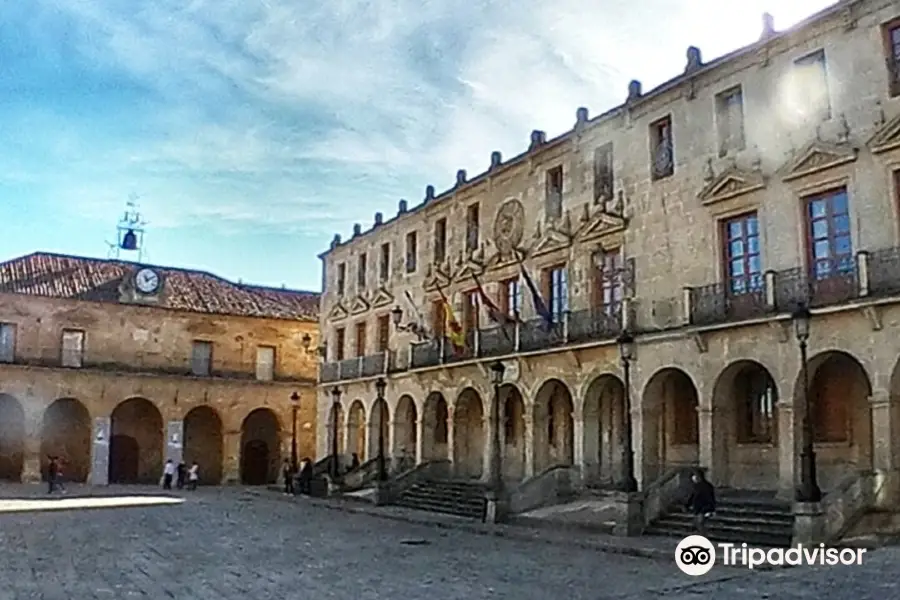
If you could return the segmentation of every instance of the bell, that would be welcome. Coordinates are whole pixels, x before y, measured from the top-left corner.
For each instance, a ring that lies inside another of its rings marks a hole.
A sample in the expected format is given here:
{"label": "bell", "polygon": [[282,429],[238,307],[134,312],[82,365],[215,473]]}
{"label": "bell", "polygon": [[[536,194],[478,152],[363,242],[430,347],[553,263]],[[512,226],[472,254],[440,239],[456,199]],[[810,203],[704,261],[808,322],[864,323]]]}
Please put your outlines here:
{"label": "bell", "polygon": [[128,230],[123,237],[121,244],[121,248],[125,250],[137,250],[137,238],[135,232],[132,230]]}

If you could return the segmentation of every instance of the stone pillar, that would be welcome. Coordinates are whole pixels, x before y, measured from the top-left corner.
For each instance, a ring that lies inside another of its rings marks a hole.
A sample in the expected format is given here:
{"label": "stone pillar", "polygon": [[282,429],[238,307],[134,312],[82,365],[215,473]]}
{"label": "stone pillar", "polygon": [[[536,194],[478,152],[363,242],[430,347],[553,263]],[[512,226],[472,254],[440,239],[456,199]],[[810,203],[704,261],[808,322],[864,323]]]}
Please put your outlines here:
{"label": "stone pillar", "polygon": [[387,438],[385,442],[386,448],[386,456],[390,457],[399,456],[399,448],[397,448],[397,433],[396,429],[397,425],[396,421],[392,420],[388,422]]}
{"label": "stone pillar", "polygon": [[717,453],[726,449],[716,450],[716,446],[715,433],[713,429],[714,419],[714,408],[701,405],[697,407],[698,429],[698,462],[701,467],[705,467],[708,479],[715,485],[724,485],[728,483],[722,480],[723,473],[717,468],[716,459]]}
{"label": "stone pillar", "polygon": [[222,484],[236,484],[240,483],[240,476],[241,444],[242,432],[238,430],[225,431],[223,435],[223,468],[222,475],[223,477]]}
{"label": "stone pillar", "polygon": [[24,483],[39,483],[42,478],[42,468],[41,445],[40,436],[33,429],[35,428],[29,428],[24,439],[23,450],[23,467],[20,480]]}
{"label": "stone pillar", "polygon": [[176,465],[183,461],[183,421],[179,420],[172,420],[167,423],[166,434],[166,443],[165,447],[166,451],[166,460],[172,460]]}
{"label": "stone pillar", "polygon": [[532,411],[526,409],[524,416],[524,435],[525,455],[524,476],[526,479],[534,476],[535,435],[534,426],[534,416]]}
{"label": "stone pillar", "polygon": [[634,455],[634,465],[635,477],[638,481],[639,489],[643,490],[651,481],[651,475],[648,471],[650,457],[645,454],[645,438],[646,436],[644,415],[641,409],[633,405],[631,409],[632,433],[632,448]]}
{"label": "stone pillar", "polygon": [[455,459],[455,407],[449,405],[448,409],[447,424],[447,457],[450,462],[451,460],[451,469],[455,471],[457,467]]}
{"label": "stone pillar", "polygon": [[91,485],[99,486],[108,485],[109,470],[111,427],[111,421],[110,417],[95,417],[93,421],[92,430],[91,463],[91,468],[88,480]]}
{"label": "stone pillar", "polygon": [[585,463],[584,430],[584,420],[583,415],[578,411],[573,414],[572,426],[573,424],[573,461],[574,465],[579,471],[583,479],[587,471]]}
{"label": "stone pillar", "polygon": [[784,499],[793,499],[795,494],[799,438],[796,425],[796,413],[792,404],[780,401],[777,405],[778,431],[778,468],[779,474],[778,497]]}
{"label": "stone pillar", "polygon": [[493,472],[495,464],[494,455],[495,457],[495,450],[492,442],[493,438],[493,425],[491,417],[486,415],[483,419],[483,428],[484,436],[483,445],[484,451],[482,455],[483,469],[482,468],[483,475],[482,480],[486,482],[492,481]]}
{"label": "stone pillar", "polygon": [[420,417],[415,423],[414,426],[416,429],[416,441],[414,451],[416,466],[424,462],[424,439],[425,421],[424,417]]}
{"label": "stone pillar", "polygon": [[876,506],[885,508],[893,506],[900,497],[900,478],[898,474],[897,458],[895,458],[893,441],[895,436],[894,417],[895,410],[888,391],[879,388],[869,398],[872,444],[872,469],[884,478],[883,485],[874,499]]}

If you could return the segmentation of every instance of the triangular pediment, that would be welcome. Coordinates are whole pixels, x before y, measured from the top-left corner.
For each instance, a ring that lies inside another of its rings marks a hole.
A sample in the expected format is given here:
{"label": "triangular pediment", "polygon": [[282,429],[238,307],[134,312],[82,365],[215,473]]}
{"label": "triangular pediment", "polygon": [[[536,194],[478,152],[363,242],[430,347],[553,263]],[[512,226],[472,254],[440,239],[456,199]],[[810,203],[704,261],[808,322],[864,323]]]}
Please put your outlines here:
{"label": "triangular pediment", "polygon": [[550,253],[562,249],[568,248],[572,243],[572,237],[554,229],[547,229],[545,233],[529,253],[533,256],[538,256]]}
{"label": "triangular pediment", "polygon": [[431,264],[428,267],[424,281],[423,286],[426,291],[434,291],[435,289],[448,287],[451,279],[442,267],[441,265]]}
{"label": "triangular pediment", "polygon": [[485,264],[485,270],[492,269],[501,268],[509,265],[518,263],[520,257],[524,255],[524,250],[518,248],[517,248],[506,251],[501,251],[499,250],[491,255],[487,260]]}
{"label": "triangular pediment", "polygon": [[873,154],[878,154],[900,148],[900,116],[899,114],[881,127],[869,141],[867,144]]}
{"label": "triangular pediment", "polygon": [[817,141],[810,144],[791,158],[780,170],[784,174],[783,179],[789,181],[797,179],[855,161],[858,154],[858,149],[846,144],[838,145]]}
{"label": "triangular pediment", "polygon": [[391,304],[394,300],[394,296],[385,288],[381,286],[374,294],[371,301],[371,305],[373,308],[377,308]]}
{"label": "triangular pediment", "polygon": [[602,211],[598,211],[595,215],[591,216],[584,224],[578,232],[576,236],[579,241],[589,241],[603,236],[608,234],[620,232],[624,230],[626,225],[625,219],[619,215],[615,215]]}
{"label": "triangular pediment", "polygon": [[328,314],[328,319],[331,321],[338,321],[347,318],[349,314],[346,308],[342,304],[340,301],[331,308]]}
{"label": "triangular pediment", "polygon": [[356,315],[367,311],[370,307],[370,305],[362,295],[357,295],[352,301],[350,305],[350,314]]}
{"label": "triangular pediment", "polygon": [[456,272],[454,273],[453,280],[458,282],[481,275],[484,271],[484,267],[479,263],[471,259],[463,262]]}
{"label": "triangular pediment", "polygon": [[765,187],[765,179],[760,171],[746,171],[736,168],[731,168],[726,170],[706,185],[697,196],[703,205],[710,205],[755,191]]}

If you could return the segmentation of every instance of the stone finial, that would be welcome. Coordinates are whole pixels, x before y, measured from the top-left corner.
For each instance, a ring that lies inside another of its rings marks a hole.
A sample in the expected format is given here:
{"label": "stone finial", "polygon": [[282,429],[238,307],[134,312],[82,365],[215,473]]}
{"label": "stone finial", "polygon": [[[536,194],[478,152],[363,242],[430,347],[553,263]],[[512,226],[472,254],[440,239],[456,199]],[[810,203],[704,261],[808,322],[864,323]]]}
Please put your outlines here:
{"label": "stone finial", "polygon": [[408,208],[408,204],[406,200],[405,199],[401,199],[398,204],[398,214],[402,214],[407,212]]}
{"label": "stone finial", "polygon": [[638,99],[642,96],[642,83],[638,80],[633,80],[629,83],[628,90],[628,96],[627,101],[631,102]]}
{"label": "stone finial", "polygon": [[353,225],[353,236],[355,237],[361,235],[361,224],[357,223]]}
{"label": "stone finial", "polygon": [[467,179],[467,175],[466,170],[462,169],[457,171],[456,178],[456,186],[460,186],[466,183]]}
{"label": "stone finial", "polygon": [[380,212],[376,212],[374,216],[374,226],[379,226],[383,224],[383,214]]}
{"label": "stone finial", "polygon": [[493,151],[491,154],[491,159],[490,168],[493,169],[499,167],[502,163],[502,155],[500,151]]}
{"label": "stone finial", "polygon": [[332,249],[336,247],[341,244],[341,238],[340,234],[335,234],[333,238],[331,243],[331,247]]}
{"label": "stone finial", "polygon": [[539,130],[533,130],[531,134],[531,142],[530,149],[532,149],[542,145],[546,142],[546,132]]}
{"label": "stone finial", "polygon": [[433,185],[427,185],[425,191],[425,197],[424,199],[426,203],[434,199],[435,195],[435,189]]}
{"label": "stone finial", "polygon": [[588,108],[584,107],[579,107],[576,111],[576,124],[582,124],[588,121],[589,117],[589,113]]}
{"label": "stone finial", "polygon": [[776,32],[774,24],[774,18],[771,13],[765,12],[762,16],[762,31],[760,39],[765,39],[775,35]]}
{"label": "stone finial", "polygon": [[685,73],[690,72],[700,68],[703,64],[701,50],[695,46],[689,46],[686,53],[687,63],[686,62]]}

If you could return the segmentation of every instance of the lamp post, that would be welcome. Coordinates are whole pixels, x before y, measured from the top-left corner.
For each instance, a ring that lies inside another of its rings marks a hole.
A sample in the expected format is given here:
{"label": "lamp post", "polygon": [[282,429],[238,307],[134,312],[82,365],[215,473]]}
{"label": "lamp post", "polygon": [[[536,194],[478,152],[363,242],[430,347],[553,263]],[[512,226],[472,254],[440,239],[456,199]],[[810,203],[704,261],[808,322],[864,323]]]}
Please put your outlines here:
{"label": "lamp post", "polygon": [[297,417],[300,400],[300,395],[295,391],[290,395],[292,414],[292,429],[291,452],[291,464],[292,472],[296,473],[298,469],[297,429]]}
{"label": "lamp post", "polygon": [[496,361],[490,367],[492,384],[494,389],[494,399],[491,409],[491,416],[492,434],[491,439],[492,447],[490,487],[497,493],[501,492],[503,483],[502,472],[502,450],[500,440],[500,387],[503,382],[505,367],[502,362]]}
{"label": "lamp post", "polygon": [[384,416],[385,412],[384,407],[385,400],[384,396],[386,385],[384,378],[378,378],[375,383],[376,392],[377,398],[375,403],[378,408],[378,425],[379,429],[378,436],[378,472],[377,476],[379,481],[383,482],[388,479],[385,456],[385,451],[384,428],[385,430]]}
{"label": "lamp post", "polygon": [[801,369],[800,376],[804,413],[802,433],[801,468],[801,482],[796,494],[796,499],[801,502],[820,502],[822,494],[817,482],[816,463],[816,457],[814,447],[814,437],[809,390],[809,381],[807,347],[810,330],[811,313],[805,304],[801,304],[792,315],[795,333],[800,349]]}
{"label": "lamp post", "polygon": [[624,430],[622,490],[628,493],[636,492],[638,488],[634,470],[633,429],[631,410],[631,388],[630,373],[631,363],[635,358],[635,341],[633,337],[627,330],[623,330],[617,340],[623,372],[624,396]]}
{"label": "lamp post", "polygon": [[338,419],[340,412],[340,405],[341,391],[336,385],[331,392],[333,400],[332,407],[332,443],[331,454],[332,458],[330,468],[332,481],[337,481],[339,476],[338,436],[339,432]]}

